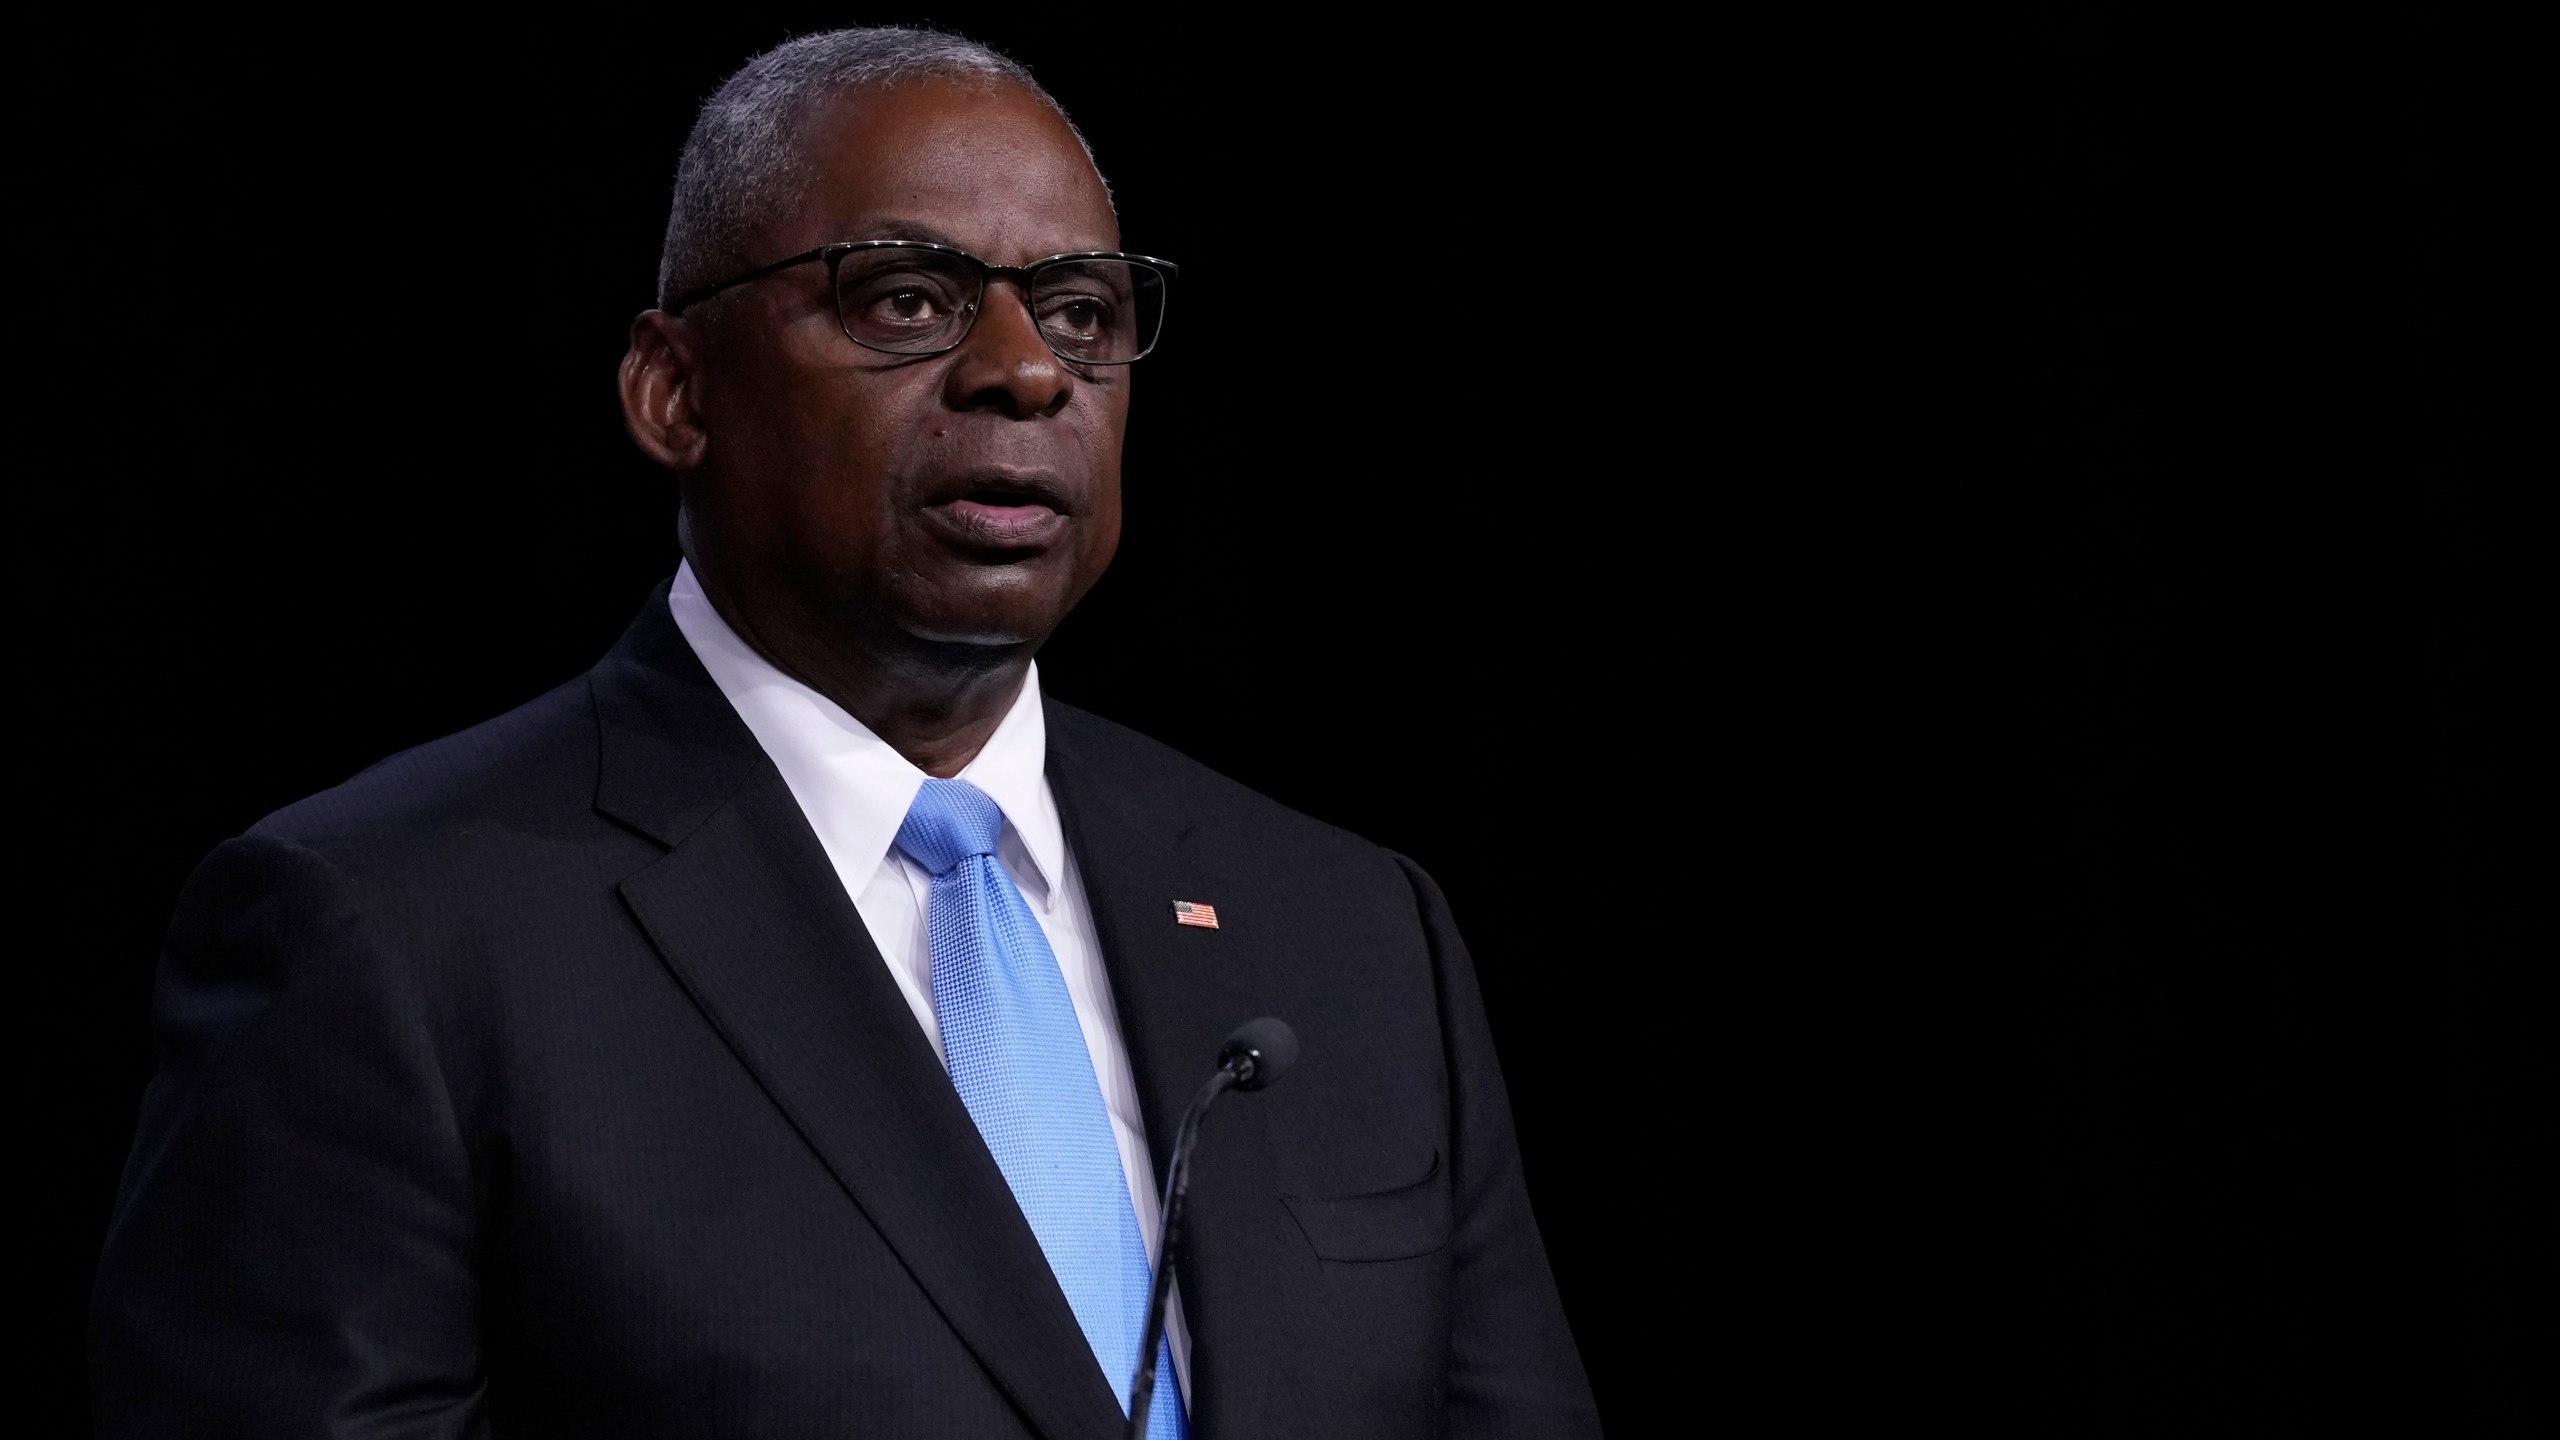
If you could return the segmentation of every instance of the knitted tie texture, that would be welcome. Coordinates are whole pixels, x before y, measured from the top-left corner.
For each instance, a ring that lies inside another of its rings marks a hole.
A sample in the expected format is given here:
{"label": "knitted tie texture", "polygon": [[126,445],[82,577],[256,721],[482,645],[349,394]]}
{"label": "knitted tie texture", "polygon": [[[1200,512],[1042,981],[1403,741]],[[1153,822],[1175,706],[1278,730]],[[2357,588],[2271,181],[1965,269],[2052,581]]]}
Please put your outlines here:
{"label": "knitted tie texture", "polygon": [[[994,800],[964,781],[927,779],[897,835],[897,847],[932,876],[927,915],[933,996],[950,1075],[1024,1214],[1106,1378],[1126,1412],[1150,1288],[1150,1271],[1112,1127],[1064,978],[1044,933],[996,856],[1003,815]],[[1148,1440],[1188,1440],[1184,1410],[1170,1374],[1169,1347],[1159,1344]]]}

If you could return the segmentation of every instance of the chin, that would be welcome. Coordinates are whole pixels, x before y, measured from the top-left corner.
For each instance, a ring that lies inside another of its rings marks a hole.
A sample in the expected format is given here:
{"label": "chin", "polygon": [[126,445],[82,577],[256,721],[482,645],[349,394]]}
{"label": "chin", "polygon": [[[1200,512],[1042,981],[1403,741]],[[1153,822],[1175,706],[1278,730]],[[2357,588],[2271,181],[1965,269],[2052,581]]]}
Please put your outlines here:
{"label": "chin", "polygon": [[1017,571],[995,584],[966,586],[961,594],[952,594],[949,587],[930,594],[908,596],[898,610],[899,628],[912,638],[939,647],[974,647],[995,650],[1013,650],[1042,643],[1070,609],[1073,601],[1046,584],[1026,583],[1035,577]]}
{"label": "chin", "polygon": [[977,627],[912,625],[905,628],[911,637],[928,645],[945,648],[974,648],[992,651],[1008,651],[1035,644],[1045,638],[1045,632],[1033,632],[1019,628],[986,626]]}
{"label": "chin", "polygon": [[1014,650],[1043,641],[1063,615],[1044,610],[1027,614],[1009,606],[907,613],[900,617],[899,628],[911,638],[936,647],[970,647],[991,650]]}

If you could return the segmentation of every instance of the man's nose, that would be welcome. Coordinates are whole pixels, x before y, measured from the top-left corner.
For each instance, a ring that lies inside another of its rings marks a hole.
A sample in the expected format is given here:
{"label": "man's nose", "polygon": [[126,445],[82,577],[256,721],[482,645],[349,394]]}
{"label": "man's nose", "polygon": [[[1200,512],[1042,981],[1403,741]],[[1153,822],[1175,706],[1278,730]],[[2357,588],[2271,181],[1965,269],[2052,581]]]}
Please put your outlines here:
{"label": "man's nose", "polygon": [[1074,376],[1044,340],[1020,290],[1010,282],[990,282],[980,300],[980,314],[958,350],[946,380],[948,400],[957,409],[995,409],[1013,418],[1055,415],[1072,395]]}

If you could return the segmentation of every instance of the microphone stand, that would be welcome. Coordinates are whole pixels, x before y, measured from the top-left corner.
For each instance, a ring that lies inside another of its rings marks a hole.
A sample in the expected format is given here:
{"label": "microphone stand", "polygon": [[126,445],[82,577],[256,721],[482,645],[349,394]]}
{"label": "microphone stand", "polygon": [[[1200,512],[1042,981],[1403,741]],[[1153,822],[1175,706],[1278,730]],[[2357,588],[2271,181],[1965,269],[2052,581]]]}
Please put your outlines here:
{"label": "microphone stand", "polygon": [[1160,1258],[1155,1268],[1142,1335],[1145,1339],[1132,1387],[1126,1434],[1127,1440],[1143,1440],[1156,1377],[1155,1354],[1161,1342],[1175,1258],[1175,1242],[1190,1175],[1190,1155],[1197,1138],[1198,1127],[1210,1104],[1222,1093],[1238,1083],[1237,1067],[1231,1061],[1212,1074],[1192,1101],[1177,1128],[1160,1215],[1158,1247]]}
{"label": "microphone stand", "polygon": [[1284,1022],[1265,1016],[1238,1027],[1221,1046],[1217,1068],[1190,1103],[1176,1130],[1162,1199],[1156,1257],[1136,1373],[1132,1379],[1126,1440],[1144,1440],[1156,1374],[1155,1358],[1163,1340],[1163,1329],[1175,1262],[1177,1237],[1190,1175],[1190,1163],[1203,1116],[1219,1095],[1232,1088],[1254,1092],[1273,1083],[1294,1064],[1299,1045],[1295,1034]]}

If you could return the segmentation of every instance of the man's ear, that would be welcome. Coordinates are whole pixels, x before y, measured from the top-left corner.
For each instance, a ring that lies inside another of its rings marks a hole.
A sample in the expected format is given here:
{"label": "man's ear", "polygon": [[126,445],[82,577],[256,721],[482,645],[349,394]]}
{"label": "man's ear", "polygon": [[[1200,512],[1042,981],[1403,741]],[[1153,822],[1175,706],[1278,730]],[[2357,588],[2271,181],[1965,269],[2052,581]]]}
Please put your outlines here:
{"label": "man's ear", "polygon": [[665,467],[684,473],[701,465],[709,439],[695,404],[699,389],[702,337],[699,329],[654,308],[637,315],[631,326],[629,345],[619,371],[620,398],[628,432],[642,451]]}

